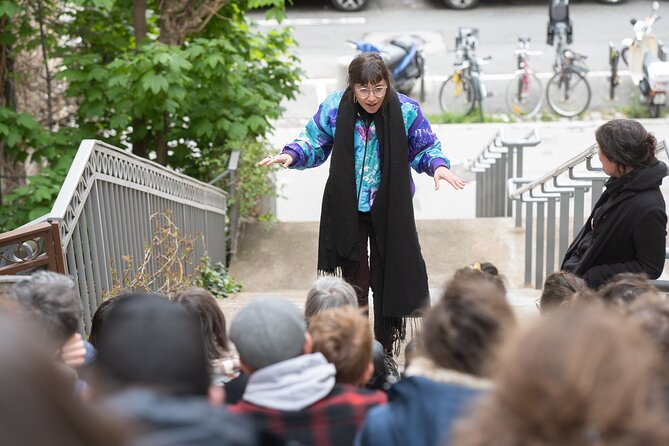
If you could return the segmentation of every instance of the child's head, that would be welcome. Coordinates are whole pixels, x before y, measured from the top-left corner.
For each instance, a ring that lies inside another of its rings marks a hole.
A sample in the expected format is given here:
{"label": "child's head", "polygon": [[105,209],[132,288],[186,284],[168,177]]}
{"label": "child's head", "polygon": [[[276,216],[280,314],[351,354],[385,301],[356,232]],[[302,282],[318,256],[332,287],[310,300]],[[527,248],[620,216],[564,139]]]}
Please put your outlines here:
{"label": "child's head", "polygon": [[372,358],[372,342],[373,338],[367,317],[363,315],[362,310],[348,306],[331,309],[321,312],[312,318],[308,328],[313,340],[313,351],[322,353],[330,363],[335,365],[337,372],[336,378],[337,382],[356,385],[367,383],[373,371]]}
{"label": "child's head", "polygon": [[571,299],[574,294],[588,287],[584,280],[567,271],[561,271],[550,274],[545,280],[540,300],[540,312],[545,313],[554,309]]}

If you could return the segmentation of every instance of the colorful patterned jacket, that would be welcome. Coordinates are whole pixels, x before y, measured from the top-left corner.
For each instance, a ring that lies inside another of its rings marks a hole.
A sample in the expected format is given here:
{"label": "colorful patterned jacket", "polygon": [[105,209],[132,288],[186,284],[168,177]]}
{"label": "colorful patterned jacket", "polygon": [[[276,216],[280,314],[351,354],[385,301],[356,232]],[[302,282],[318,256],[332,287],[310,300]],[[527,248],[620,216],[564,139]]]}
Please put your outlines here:
{"label": "colorful patterned jacket", "polygon": [[[295,141],[288,144],[283,148],[282,153],[287,153],[294,159],[291,168],[304,169],[318,166],[325,162],[331,152],[336,129],[336,121],[339,104],[343,95],[343,91],[338,91],[329,95]],[[432,130],[429,123],[422,113],[418,103],[402,94],[398,93],[407,136],[408,148],[408,164],[418,173],[428,173],[431,177],[439,166],[450,168],[450,163],[441,150],[441,144]],[[362,212],[370,211],[381,180],[379,146],[374,121],[368,127],[360,116],[356,122],[354,139],[355,155],[356,190],[358,191],[358,210]],[[412,178],[411,182],[412,192],[416,190]]]}

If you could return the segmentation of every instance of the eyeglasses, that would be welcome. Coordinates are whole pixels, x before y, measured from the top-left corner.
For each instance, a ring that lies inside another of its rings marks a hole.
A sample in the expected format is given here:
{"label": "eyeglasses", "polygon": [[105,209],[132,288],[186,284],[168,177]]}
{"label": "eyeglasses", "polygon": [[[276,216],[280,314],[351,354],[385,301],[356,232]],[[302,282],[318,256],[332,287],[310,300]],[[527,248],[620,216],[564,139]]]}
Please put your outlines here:
{"label": "eyeglasses", "polygon": [[382,98],[385,94],[387,86],[378,85],[371,89],[364,87],[357,88],[356,90],[358,94],[361,99],[367,99],[372,91],[376,98]]}

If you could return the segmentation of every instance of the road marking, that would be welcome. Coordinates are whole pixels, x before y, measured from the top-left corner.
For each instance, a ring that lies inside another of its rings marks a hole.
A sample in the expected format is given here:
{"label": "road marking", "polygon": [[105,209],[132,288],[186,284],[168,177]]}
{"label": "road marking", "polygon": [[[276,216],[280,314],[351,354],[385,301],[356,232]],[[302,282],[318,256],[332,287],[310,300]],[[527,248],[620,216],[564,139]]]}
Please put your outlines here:
{"label": "road marking", "polygon": [[287,19],[284,20],[280,23],[274,19],[268,20],[259,20],[255,22],[260,26],[309,26],[332,25],[363,25],[367,23],[365,17],[350,17],[348,18],[309,18]]}

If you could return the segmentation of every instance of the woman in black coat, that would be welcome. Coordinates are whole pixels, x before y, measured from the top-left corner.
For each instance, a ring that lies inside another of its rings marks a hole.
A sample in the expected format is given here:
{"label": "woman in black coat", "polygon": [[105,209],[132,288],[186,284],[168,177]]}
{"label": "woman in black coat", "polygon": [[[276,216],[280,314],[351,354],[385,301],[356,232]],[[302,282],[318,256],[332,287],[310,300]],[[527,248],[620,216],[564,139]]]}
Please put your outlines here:
{"label": "woman in black coat", "polygon": [[644,273],[650,278],[658,278],[664,268],[667,218],[664,199],[660,191],[660,186],[667,173],[667,166],[655,158],[656,139],[639,123],[633,120],[617,119],[607,122],[598,128],[595,135],[599,147],[598,154],[605,173],[611,177],[606,183],[606,189],[596,204],[589,218],[567,251],[561,268],[584,279],[591,288],[596,289],[616,274],[621,272]]}

